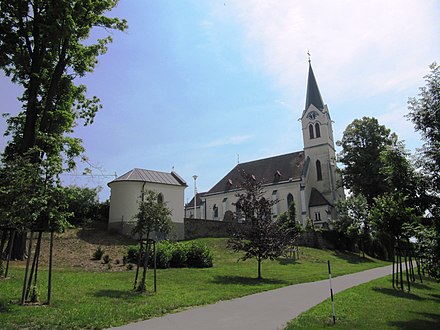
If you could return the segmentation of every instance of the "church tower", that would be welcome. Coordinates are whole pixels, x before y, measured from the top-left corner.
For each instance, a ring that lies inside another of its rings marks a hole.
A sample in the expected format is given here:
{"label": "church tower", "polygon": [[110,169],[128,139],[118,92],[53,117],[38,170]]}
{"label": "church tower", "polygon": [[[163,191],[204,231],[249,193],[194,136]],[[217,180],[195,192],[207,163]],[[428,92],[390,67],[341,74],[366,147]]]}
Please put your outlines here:
{"label": "church tower", "polygon": [[301,118],[305,160],[304,187],[303,185],[305,203],[309,209],[302,213],[304,218],[307,213],[310,218],[318,223],[327,221],[336,216],[335,208],[336,200],[340,198],[343,193],[340,188],[338,190],[336,168],[335,145],[332,126],[332,122],[328,108],[324,103],[309,59],[309,68],[305,107]]}

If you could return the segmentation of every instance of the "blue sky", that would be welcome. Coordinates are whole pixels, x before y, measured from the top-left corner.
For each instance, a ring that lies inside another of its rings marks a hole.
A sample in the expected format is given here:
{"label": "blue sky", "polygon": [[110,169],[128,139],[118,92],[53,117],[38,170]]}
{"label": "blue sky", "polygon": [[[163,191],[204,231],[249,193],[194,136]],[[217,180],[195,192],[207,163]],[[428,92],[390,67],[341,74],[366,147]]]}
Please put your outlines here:
{"label": "blue sky", "polygon": [[[304,107],[308,66],[307,50],[311,52],[312,64],[324,102],[328,105],[334,124],[335,139],[340,140],[346,126],[355,119],[364,116],[377,117],[380,123],[392,129],[411,151],[421,145],[420,136],[405,118],[408,97],[416,96],[431,63],[440,59],[440,5],[438,1],[360,1],[338,0],[331,1],[207,0],[158,0],[138,1],[122,0],[111,15],[128,19],[129,29],[125,32],[112,32],[114,41],[109,47],[108,53],[100,58],[96,70],[81,81],[87,85],[89,96],[98,95],[104,107],[97,115],[92,126],[76,128],[75,135],[82,138],[90,162],[97,167],[94,178],[80,176],[85,165],[80,163],[74,175],[62,176],[66,183],[102,187],[101,200],[110,196],[107,184],[112,178],[100,175],[115,173],[119,176],[136,167],[168,172],[174,168],[188,183],[185,202],[193,196],[193,174],[198,175],[197,184],[199,191],[207,191],[238,163],[243,162],[300,150],[303,146],[299,120]],[[21,107],[16,98],[20,93],[20,88],[11,84],[4,75],[0,75],[1,112],[17,113]],[[6,121],[1,118],[0,129],[4,131]],[[1,138],[0,145],[2,150],[7,139]]]}

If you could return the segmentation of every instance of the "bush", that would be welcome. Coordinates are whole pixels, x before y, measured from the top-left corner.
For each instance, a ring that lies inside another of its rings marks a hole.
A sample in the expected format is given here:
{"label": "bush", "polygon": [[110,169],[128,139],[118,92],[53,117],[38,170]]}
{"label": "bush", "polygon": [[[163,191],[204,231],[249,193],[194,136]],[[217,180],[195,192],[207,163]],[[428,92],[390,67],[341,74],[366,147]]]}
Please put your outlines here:
{"label": "bush", "polygon": [[204,244],[194,241],[189,242],[185,243],[187,252],[187,266],[197,268],[208,268],[213,266],[213,257],[211,252],[208,247]]}
{"label": "bush", "polygon": [[170,266],[175,268],[179,268],[184,267],[187,265],[187,248],[186,244],[183,244],[178,242],[173,244],[172,251],[172,256],[170,262]]}
{"label": "bush", "polygon": [[94,253],[93,252],[93,256],[92,259],[95,260],[101,260],[102,256],[103,258],[104,253],[104,249],[102,249],[99,245],[98,247]]}
{"label": "bush", "polygon": [[[212,267],[213,263],[212,262],[213,258],[211,252],[207,246],[201,243],[193,241],[189,242],[181,243],[180,242],[174,243],[164,240],[156,244],[156,268],[163,269],[171,267],[175,268],[186,267],[203,268]],[[139,246],[128,246],[127,253],[124,257],[125,262],[129,264],[137,264],[139,250]],[[151,253],[148,263],[148,267],[154,267],[154,261],[153,250]],[[143,256],[141,256],[141,263],[143,259]]]}
{"label": "bush", "polygon": [[105,264],[109,264],[111,260],[110,256],[107,254],[103,257],[103,261]]}
{"label": "bush", "polygon": [[[172,257],[173,245],[173,244],[168,241],[162,241],[156,244],[156,267],[161,269],[165,269],[170,267],[170,262]],[[152,253],[149,260],[149,266],[152,267],[154,266],[154,258],[153,251],[151,251]]]}

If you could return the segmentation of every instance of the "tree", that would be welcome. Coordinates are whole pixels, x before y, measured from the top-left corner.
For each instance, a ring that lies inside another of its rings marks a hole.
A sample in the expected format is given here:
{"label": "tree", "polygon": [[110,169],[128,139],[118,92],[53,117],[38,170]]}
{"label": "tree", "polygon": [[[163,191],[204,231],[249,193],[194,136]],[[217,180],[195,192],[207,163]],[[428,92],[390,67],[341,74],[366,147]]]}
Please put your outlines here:
{"label": "tree", "polygon": [[[62,230],[68,213],[62,198],[59,176],[64,170],[72,170],[75,165],[75,159],[84,151],[80,139],[70,136],[75,126],[82,122],[86,125],[92,123],[95,114],[101,106],[97,97],[87,98],[85,85],[76,85],[75,78],[82,77],[88,72],[92,72],[97,62],[97,56],[105,53],[111,36],[95,40],[90,39],[91,28],[100,27],[106,29],[124,30],[127,26],[125,20],[107,17],[103,14],[117,5],[117,0],[84,1],[72,0],[43,1],[35,0],[11,0],[0,2],[0,67],[13,83],[23,86],[23,94],[20,99],[22,106],[21,112],[14,116],[8,115],[6,135],[11,137],[2,156],[2,196],[3,200],[1,213],[8,217],[0,219],[1,225],[12,224],[16,230],[51,230]],[[28,175],[24,181],[27,190],[20,190],[19,183],[8,179],[8,175],[17,178],[24,174],[22,164],[29,164],[25,170]],[[20,238],[16,240],[15,256],[21,258],[24,254],[23,243],[27,237],[23,231]],[[36,281],[40,248],[37,248],[34,255]],[[38,235],[37,247],[41,245],[41,235]]]}
{"label": "tree", "polygon": [[100,204],[98,199],[98,195],[99,189],[97,188],[80,187],[71,185],[63,188],[70,215],[68,219],[69,223],[73,225],[83,225],[88,223],[94,220],[99,220],[100,215],[99,212]]}
{"label": "tree", "polygon": [[296,221],[296,209],[293,199],[289,205],[288,211],[281,214],[280,215],[277,220],[278,224],[282,230],[284,230],[288,233],[289,243],[291,246],[295,244],[295,242],[302,231],[302,227],[300,223]]}
{"label": "tree", "polygon": [[369,209],[368,203],[366,199],[363,195],[352,195],[347,198],[339,200],[337,206],[338,214],[338,218],[333,221],[333,225],[336,231],[337,231],[348,237],[354,244],[357,244],[364,255],[366,245],[369,240],[370,236]]}
{"label": "tree", "polygon": [[[149,256],[148,242],[150,239],[150,235],[154,232],[167,234],[171,229],[172,224],[171,221],[171,210],[166,205],[160,197],[161,195],[148,189],[147,191],[142,193],[141,199],[139,202],[139,212],[135,215],[136,223],[132,232],[133,234],[138,236],[140,241],[140,253],[143,249],[143,240],[147,241],[146,249],[143,258],[143,275],[140,283],[138,289],[141,293],[146,291],[146,287],[145,283]],[[139,261],[138,263],[136,274],[135,285],[136,287],[139,267]]]}
{"label": "tree", "polygon": [[440,241],[440,66],[435,62],[430,65],[430,73],[425,76],[426,86],[421,87],[418,98],[409,98],[408,105],[410,111],[407,116],[415,124],[415,129],[421,133],[424,143],[422,147],[418,151],[418,164],[426,179],[425,184],[429,191],[430,202],[429,206],[431,225],[425,228],[426,235],[432,243],[428,250],[430,255],[428,259],[432,260],[431,274],[439,279]]}
{"label": "tree", "polygon": [[397,136],[384,126],[379,124],[376,118],[363,117],[362,119],[356,119],[344,130],[342,141],[337,141],[337,145],[342,146],[342,150],[338,156],[338,160],[344,164],[344,168],[342,170],[344,186],[348,188],[356,195],[360,194],[364,195],[371,206],[373,199],[387,191],[385,180],[385,176],[381,171],[382,165],[379,160],[381,152],[389,146],[395,145],[397,141]]}
{"label": "tree", "polygon": [[245,192],[236,193],[238,210],[236,213],[236,218],[240,219],[244,218],[244,225],[237,228],[233,235],[228,241],[228,247],[237,252],[241,251],[245,253],[239,260],[245,260],[255,258],[258,263],[258,279],[262,279],[261,270],[261,262],[266,259],[275,259],[283,254],[290,241],[291,230],[284,230],[277,221],[272,220],[272,208],[279,200],[268,200],[264,197],[264,193],[261,182],[256,180],[255,176],[242,172],[240,172],[243,179],[241,187]]}
{"label": "tree", "polygon": [[374,199],[374,204],[370,211],[369,215],[373,231],[375,235],[381,238],[385,245],[389,257],[393,255],[394,248],[404,237],[404,225],[417,223],[417,217],[414,210],[410,207],[408,207],[403,194],[399,193],[392,194],[388,193]]}

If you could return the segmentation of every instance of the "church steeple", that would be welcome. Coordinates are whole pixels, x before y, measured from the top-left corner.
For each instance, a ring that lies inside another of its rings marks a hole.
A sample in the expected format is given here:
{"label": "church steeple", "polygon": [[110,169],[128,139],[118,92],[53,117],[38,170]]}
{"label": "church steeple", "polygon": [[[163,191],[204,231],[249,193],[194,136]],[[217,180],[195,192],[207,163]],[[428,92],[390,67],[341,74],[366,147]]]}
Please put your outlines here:
{"label": "church steeple", "polygon": [[315,78],[311,64],[310,59],[309,60],[309,69],[306,98],[305,109],[306,111],[312,103],[317,109],[318,109],[322,111],[324,108],[324,104]]}

